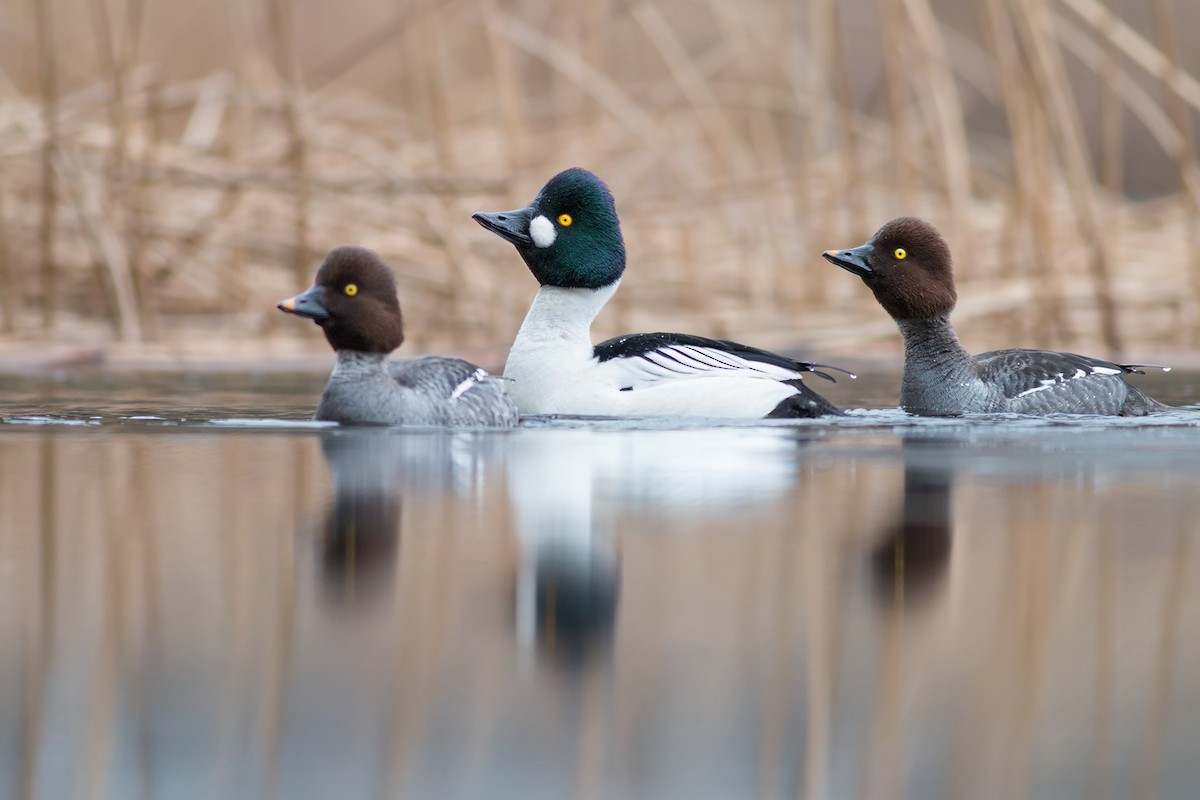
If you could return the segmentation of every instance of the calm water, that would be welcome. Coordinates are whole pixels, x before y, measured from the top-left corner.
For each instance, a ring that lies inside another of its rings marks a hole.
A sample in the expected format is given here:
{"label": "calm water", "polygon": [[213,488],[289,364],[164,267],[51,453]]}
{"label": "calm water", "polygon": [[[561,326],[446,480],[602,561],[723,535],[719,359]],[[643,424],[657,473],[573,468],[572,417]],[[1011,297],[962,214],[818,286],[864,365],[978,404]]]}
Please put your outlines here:
{"label": "calm water", "polygon": [[[305,422],[322,381],[310,376],[68,374],[0,383],[0,798],[1126,798],[1196,798],[1200,778],[1200,413],[1188,410],[1144,421],[1076,418],[917,420],[894,411],[895,375],[834,390],[838,403],[870,407],[843,420],[730,427],[540,420],[515,431],[344,430]],[[1174,374],[1146,382],[1166,401],[1195,402],[1199,376]]]}

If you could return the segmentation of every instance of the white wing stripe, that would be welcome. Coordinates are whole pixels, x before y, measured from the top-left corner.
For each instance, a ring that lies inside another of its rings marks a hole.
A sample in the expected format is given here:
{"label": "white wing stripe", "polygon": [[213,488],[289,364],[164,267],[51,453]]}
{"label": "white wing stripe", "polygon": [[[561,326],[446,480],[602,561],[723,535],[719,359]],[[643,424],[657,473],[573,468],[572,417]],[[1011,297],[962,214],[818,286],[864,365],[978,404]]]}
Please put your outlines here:
{"label": "white wing stripe", "polygon": [[1083,369],[1077,368],[1073,374],[1068,376],[1063,373],[1056,373],[1054,377],[1039,380],[1038,385],[1020,392],[1015,397],[1019,398],[1074,381],[1096,376],[1110,376],[1123,374],[1120,370],[1099,366],[1091,366],[1090,372]]}
{"label": "white wing stripe", "polygon": [[705,353],[688,348],[672,348],[671,355],[677,357],[695,370],[708,371],[715,369],[721,370],[736,369],[736,365],[713,358],[707,357]]}
{"label": "white wing stripe", "polygon": [[643,357],[645,361],[666,371],[677,374],[687,374],[693,371],[687,365],[665,353],[657,351],[656,352],[644,354]]}
{"label": "white wing stripe", "polygon": [[724,367],[718,367],[724,369],[746,370],[770,376],[776,379],[791,379],[800,377],[802,373],[798,370],[787,369],[774,364],[746,359],[729,352],[708,348],[690,346],[686,348],[698,356],[713,360]]}
{"label": "white wing stripe", "polygon": [[721,368],[731,368],[736,369],[742,367],[736,362],[742,360],[730,355],[727,359],[719,351],[694,347],[684,348],[697,359],[707,363],[713,364]]}
{"label": "white wing stripe", "polygon": [[748,369],[752,368],[750,364],[742,363],[715,362],[708,360],[703,360],[697,353],[671,347],[642,354],[643,359],[676,373],[702,374],[717,371]]}
{"label": "white wing stripe", "polygon": [[450,395],[449,400],[453,402],[477,384],[481,383],[488,377],[488,373],[482,368],[477,368],[469,377],[457,385]]}
{"label": "white wing stripe", "polygon": [[1040,380],[1038,386],[1028,389],[1017,394],[1016,397],[1023,397],[1038,392],[1042,391],[1058,384],[1060,381],[1053,379],[1048,379],[1044,380]]}
{"label": "white wing stripe", "polygon": [[778,381],[793,380],[802,376],[801,370],[790,370],[775,364],[750,360],[727,351],[695,345],[666,345],[659,348],[634,355],[617,357],[599,364],[598,369],[607,374],[622,388],[652,385],[666,381],[711,377],[738,377],[750,379]]}

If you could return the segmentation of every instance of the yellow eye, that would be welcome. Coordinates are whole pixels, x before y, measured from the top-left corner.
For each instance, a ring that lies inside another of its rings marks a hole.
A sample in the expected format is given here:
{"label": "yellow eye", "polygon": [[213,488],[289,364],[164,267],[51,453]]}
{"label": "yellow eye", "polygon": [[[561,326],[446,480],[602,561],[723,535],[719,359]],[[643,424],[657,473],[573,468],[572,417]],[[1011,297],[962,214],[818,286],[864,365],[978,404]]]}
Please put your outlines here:
{"label": "yellow eye", "polygon": [[348,296],[354,296],[358,293],[358,288],[355,284],[351,283],[344,286],[344,293]]}
{"label": "yellow eye", "polygon": [[898,260],[902,260],[906,258],[907,254],[906,250],[903,248],[898,248],[894,250],[893,256]]}
{"label": "yellow eye", "polygon": [[564,227],[567,227],[571,225],[573,221],[572,217],[568,214],[563,214],[559,215],[557,219],[559,224]]}

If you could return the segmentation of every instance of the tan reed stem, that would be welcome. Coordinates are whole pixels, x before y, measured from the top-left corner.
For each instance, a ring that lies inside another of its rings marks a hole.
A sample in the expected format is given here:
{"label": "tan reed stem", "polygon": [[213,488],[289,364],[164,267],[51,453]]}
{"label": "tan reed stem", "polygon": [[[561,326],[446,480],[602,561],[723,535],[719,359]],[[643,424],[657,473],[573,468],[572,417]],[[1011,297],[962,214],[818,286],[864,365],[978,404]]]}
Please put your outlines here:
{"label": "tan reed stem", "polygon": [[[1159,101],[1150,88],[1133,79],[1126,71],[1118,70],[1113,88],[1117,96],[1131,115],[1152,137],[1164,152],[1171,153],[1177,145],[1176,130],[1169,117],[1160,106]],[[1056,35],[1061,45],[1086,66],[1100,75],[1104,72],[1105,53],[1090,34],[1068,18],[1058,14],[1055,18]],[[1122,158],[1120,169],[1124,170],[1123,153],[1119,153]]]}
{"label": "tan reed stem", "polygon": [[883,21],[883,49],[885,69],[885,79],[891,127],[890,136],[893,175],[900,206],[907,209],[916,208],[916,178],[913,166],[913,139],[909,122],[910,110],[910,96],[908,86],[904,43],[911,31],[907,24],[902,0],[880,0],[880,9]]}
{"label": "tan reed stem", "polygon": [[[240,0],[225,0],[226,15],[229,21],[233,67],[232,106],[225,138],[227,162],[235,173],[241,173],[257,121],[255,96],[251,81],[251,68],[254,56],[254,27],[249,6]],[[225,259],[220,270],[222,277],[222,294],[231,303],[237,303],[244,295],[245,247],[241,237],[235,235],[230,238]],[[238,177],[227,189],[223,199],[224,215],[220,218],[230,223],[234,211],[238,208],[244,192],[244,181]],[[272,309],[264,309],[267,331],[273,331],[278,320]],[[298,268],[297,263],[293,261],[293,279]],[[296,284],[297,289],[305,285],[304,280]]]}
{"label": "tan reed stem", "polygon": [[135,343],[143,340],[140,318],[138,314],[128,255],[124,241],[113,222],[106,216],[103,200],[105,189],[102,177],[91,173],[72,153],[63,150],[56,152],[55,165],[56,171],[62,178],[75,209],[83,235],[101,269],[101,275],[108,293],[114,322],[120,341]]}
{"label": "tan reed stem", "polygon": [[972,193],[969,155],[965,127],[965,117],[942,32],[928,0],[902,0],[915,41],[920,45],[917,51],[924,83],[931,91],[918,93],[920,97],[928,97],[939,141],[945,192],[957,252],[961,253],[965,264],[975,263],[975,243],[967,212],[971,208]]}
{"label": "tan reed stem", "polygon": [[710,162],[714,166],[708,172],[712,178],[719,181],[734,175],[748,173],[752,167],[750,158],[704,75],[681,42],[660,10],[653,3],[641,2],[634,8],[633,15],[666,67],[673,81],[689,106],[703,138],[707,140]]}
{"label": "tan reed stem", "polygon": [[58,300],[58,268],[55,255],[58,201],[55,184],[55,155],[58,144],[58,107],[57,66],[54,7],[55,0],[32,0],[41,82],[42,115],[44,131],[40,155],[41,189],[40,225],[39,229],[42,326],[47,331],[54,327]]}
{"label": "tan reed stem", "polygon": [[[460,207],[458,199],[448,194],[436,194],[430,201],[439,207],[431,217],[440,236],[451,269],[450,294],[455,323],[448,329],[455,344],[465,344],[476,330],[490,331],[495,329],[497,306],[491,302],[493,279],[487,267],[471,258],[465,240],[470,229],[459,222],[468,220],[469,211]],[[447,73],[449,54],[443,22],[438,5],[430,0],[421,0],[430,4],[421,15],[428,28],[423,40],[427,48],[423,58],[429,82],[428,91],[437,168],[441,174],[453,174],[456,168],[453,81]]]}
{"label": "tan reed stem", "polygon": [[[591,2],[580,14],[583,40],[581,53],[586,63],[601,74],[612,74],[616,66],[612,59],[612,35],[614,2]],[[588,153],[603,152],[609,145],[607,138],[609,132],[601,109],[594,102],[585,104],[580,113],[589,140]]]}
{"label": "tan reed stem", "polygon": [[1114,13],[1103,5],[1102,0],[1058,0],[1089,25],[1098,30],[1105,31],[1111,42],[1123,54],[1149,74],[1166,83],[1170,80],[1175,81],[1175,90],[1183,101],[1193,109],[1200,110],[1200,79],[1183,72],[1173,70],[1170,61],[1161,50],[1148,41],[1123,20],[1115,18]]}
{"label": "tan reed stem", "polygon": [[[1165,87],[1167,91],[1167,110],[1175,130],[1175,145],[1170,153],[1178,166],[1182,183],[1188,247],[1188,264],[1193,293],[1193,303],[1200,301],[1200,175],[1194,150],[1194,138],[1190,111],[1183,97],[1181,88],[1183,72],[1179,62],[1178,47],[1174,32],[1173,12],[1170,3],[1163,0],[1153,0],[1152,5],[1155,31],[1159,47],[1166,61]],[[1200,331],[1193,324],[1191,344],[1200,343]]]}
{"label": "tan reed stem", "polygon": [[[1124,190],[1123,154],[1124,132],[1124,109],[1118,89],[1122,76],[1114,24],[1117,18],[1110,13],[1101,23],[1099,38],[1104,42],[1104,58],[1100,71],[1102,90],[1101,117],[1101,159],[1102,183],[1115,199],[1121,196]],[[1114,213],[1108,221],[1109,230],[1116,236],[1116,225],[1120,216]],[[1121,0],[1106,0],[1110,5]]]}
{"label": "tan reed stem", "polygon": [[660,158],[664,166],[686,180],[687,170],[676,162],[673,148],[655,117],[639,104],[612,79],[598,72],[575,52],[523,21],[507,14],[501,14],[489,19],[489,24],[502,36],[534,58],[544,62],[566,79],[588,94],[617,121]]}
{"label": "tan reed stem", "polygon": [[[751,201],[758,207],[750,213],[750,224],[762,231],[752,237],[759,245],[743,259],[742,285],[748,289],[750,313],[762,313],[778,307],[796,308],[787,299],[803,281],[797,280],[795,265],[785,264],[782,250],[792,216],[767,177]],[[735,181],[752,175],[765,177],[785,173],[781,149],[772,120],[762,109],[743,109],[719,99],[715,92],[706,88],[707,103],[713,107],[712,115],[722,136],[716,137],[727,154],[726,162]],[[747,91],[770,80],[762,72],[761,63],[753,57],[764,45],[773,52],[782,52],[784,34],[778,22],[778,10],[768,6],[734,7],[713,0],[708,5],[713,9],[722,35],[723,51],[729,54],[734,80]],[[694,53],[685,59],[692,78],[704,81],[705,69]]]}
{"label": "tan reed stem", "polygon": [[1124,344],[1111,285],[1108,243],[1096,209],[1093,181],[1087,155],[1087,146],[1070,92],[1057,43],[1052,37],[1044,0],[1020,0],[1014,20],[1028,52],[1032,77],[1042,104],[1059,157],[1063,163],[1073,206],[1086,250],[1098,314],[1099,332],[1112,357],[1118,357]]}
{"label": "tan reed stem", "polygon": [[20,290],[14,279],[8,231],[8,206],[5,175],[2,162],[0,162],[0,310],[3,314],[3,318],[0,322],[0,333],[11,334],[16,333],[16,317]]}
{"label": "tan reed stem", "polygon": [[296,285],[303,285],[310,278],[311,264],[310,225],[311,187],[309,181],[308,146],[305,127],[306,99],[301,67],[295,44],[293,0],[267,0],[272,40],[275,52],[277,68],[285,84],[284,99],[284,115],[289,140],[288,161],[296,181],[293,209],[294,214],[292,271]]}
{"label": "tan reed stem", "polygon": [[[505,174],[512,178],[512,187],[517,184],[525,158],[522,144],[527,138],[525,126],[526,105],[515,56],[507,41],[500,36],[496,24],[485,24],[493,74],[496,80],[504,138]],[[485,22],[498,17],[497,0],[480,0]],[[514,196],[508,196],[508,200],[515,205],[521,199]]]}
{"label": "tan reed stem", "polygon": [[[140,263],[141,243],[135,232],[135,221],[137,202],[136,191],[129,178],[128,154],[130,137],[126,88],[126,74],[136,56],[136,31],[142,3],[135,0],[128,5],[126,23],[119,33],[114,28],[107,0],[94,0],[91,4],[93,22],[100,47],[103,71],[107,73],[111,89],[111,97],[107,108],[114,141],[109,156],[108,180],[105,189],[117,228],[124,233],[128,265],[131,275],[133,312],[144,323],[142,309],[146,305],[148,290]],[[115,303],[112,308],[114,316],[118,310]]]}
{"label": "tan reed stem", "polygon": [[[1031,97],[1024,62],[1020,56],[1003,0],[985,0],[985,29],[997,67],[997,72],[1010,132],[1014,187],[1011,193],[1010,217],[1028,225],[1032,241],[1029,272],[1045,282],[1045,290],[1036,294],[1033,319],[1036,339],[1045,343],[1052,342],[1058,320],[1064,320],[1062,287],[1052,262],[1052,209],[1047,200],[1047,191],[1038,181],[1045,176],[1039,161],[1040,146],[1037,135],[1040,113],[1038,105]],[[1003,271],[1011,276],[1023,271],[1015,261],[1018,248],[1011,246],[1002,251],[1001,258],[1011,265]]]}
{"label": "tan reed stem", "polygon": [[[1105,229],[1108,234],[1109,246],[1117,253],[1120,248],[1122,213],[1120,200],[1124,193],[1123,151],[1125,115],[1119,89],[1123,76],[1111,21],[1114,17],[1108,17],[1100,33],[1100,38],[1104,44],[1104,57],[1099,72],[1102,90],[1100,113],[1100,159],[1101,181],[1109,195],[1107,208],[1103,212]],[[1120,0],[1106,0],[1110,5]]]}
{"label": "tan reed stem", "polygon": [[840,139],[842,178],[838,186],[846,194],[851,226],[855,230],[866,230],[869,226],[866,209],[866,191],[863,170],[863,153],[851,88],[851,76],[848,65],[849,57],[844,45],[844,34],[840,7],[835,4],[830,10],[828,19],[831,44],[830,57],[830,75],[832,80]]}

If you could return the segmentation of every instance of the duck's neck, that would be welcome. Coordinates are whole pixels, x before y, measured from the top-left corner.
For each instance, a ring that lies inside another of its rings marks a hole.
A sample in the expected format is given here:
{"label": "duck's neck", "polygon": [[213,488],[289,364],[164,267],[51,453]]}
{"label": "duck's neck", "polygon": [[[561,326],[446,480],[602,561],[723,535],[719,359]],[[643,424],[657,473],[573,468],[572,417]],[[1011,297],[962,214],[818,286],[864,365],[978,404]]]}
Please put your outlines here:
{"label": "duck's neck", "polygon": [[932,318],[896,320],[905,345],[904,375],[902,380],[901,405],[907,407],[911,404],[924,405],[917,397],[930,392],[939,393],[952,387],[963,386],[978,380],[977,364],[960,342],[950,322],[948,312]]}
{"label": "duck's neck", "polygon": [[935,317],[922,319],[898,319],[896,322],[904,340],[906,367],[910,362],[917,361],[928,363],[970,362],[971,358],[959,341],[947,313]]}
{"label": "duck's neck", "polygon": [[341,379],[355,379],[372,376],[379,374],[387,375],[386,364],[389,354],[385,353],[371,353],[360,351],[343,349],[336,351],[337,360],[331,377]]}
{"label": "duck's neck", "polygon": [[596,289],[572,288],[542,286],[536,295],[517,335],[517,341],[526,343],[552,341],[586,342],[590,348],[590,325],[619,286],[619,280],[607,286]]}

